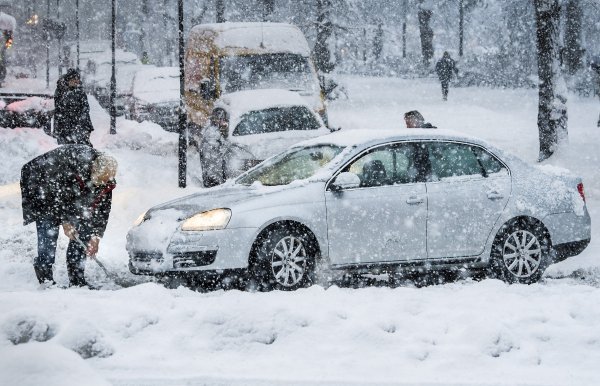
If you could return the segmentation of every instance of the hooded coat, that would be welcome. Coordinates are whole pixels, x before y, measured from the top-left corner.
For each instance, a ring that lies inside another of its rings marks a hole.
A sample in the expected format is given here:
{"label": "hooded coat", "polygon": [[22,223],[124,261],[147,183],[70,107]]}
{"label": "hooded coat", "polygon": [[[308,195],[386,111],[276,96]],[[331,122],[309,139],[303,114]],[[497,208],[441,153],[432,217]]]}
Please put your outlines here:
{"label": "hooded coat", "polygon": [[65,145],[41,155],[24,165],[21,170],[21,187],[23,218],[25,224],[41,220],[53,222],[57,224],[68,222],[74,225],[79,230],[102,237],[107,224],[112,202],[112,191],[116,185],[114,181],[104,186],[94,186],[91,182],[91,172],[94,159],[98,156],[99,152],[87,145]]}
{"label": "hooded coat", "polygon": [[448,55],[444,55],[436,64],[435,69],[439,79],[443,83],[448,83],[455,74],[458,75],[458,70],[456,66],[456,62]]}
{"label": "hooded coat", "polygon": [[54,137],[56,137],[59,144],[83,144],[91,146],[89,139],[93,127],[90,116],[90,109],[87,97],[81,86],[73,88],[69,88],[67,84],[67,80],[64,75],[57,82],[54,99],[55,103],[54,120]]}

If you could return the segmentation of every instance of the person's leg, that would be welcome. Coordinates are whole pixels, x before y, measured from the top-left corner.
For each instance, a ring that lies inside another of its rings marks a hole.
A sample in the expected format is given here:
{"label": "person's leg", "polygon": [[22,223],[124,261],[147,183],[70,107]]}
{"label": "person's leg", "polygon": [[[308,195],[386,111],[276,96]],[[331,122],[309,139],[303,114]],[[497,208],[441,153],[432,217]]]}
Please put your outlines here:
{"label": "person's leg", "polygon": [[[85,248],[80,245],[76,240],[70,240],[67,251],[67,270],[69,278],[69,286],[86,286],[85,273],[86,254]],[[87,242],[87,238],[79,238],[85,243]]]}
{"label": "person's leg", "polygon": [[443,100],[447,100],[449,84],[450,83],[446,81],[442,81],[442,88]]}
{"label": "person's leg", "polygon": [[34,267],[36,275],[40,284],[47,282],[54,282],[52,268],[54,263],[59,230],[59,226],[55,223],[51,221],[43,221],[36,221],[38,244],[38,254],[34,262]]}

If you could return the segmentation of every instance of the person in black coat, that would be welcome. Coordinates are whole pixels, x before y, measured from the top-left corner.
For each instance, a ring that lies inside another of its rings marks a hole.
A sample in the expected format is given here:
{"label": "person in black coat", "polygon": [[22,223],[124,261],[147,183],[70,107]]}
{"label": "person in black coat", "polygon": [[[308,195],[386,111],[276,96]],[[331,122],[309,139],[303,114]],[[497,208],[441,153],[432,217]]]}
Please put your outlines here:
{"label": "person in black coat", "polygon": [[81,144],[92,146],[90,139],[90,135],[93,130],[93,126],[91,121],[89,104],[86,95],[81,86],[81,81],[79,71],[72,68],[58,80],[54,98],[55,105],[54,116],[54,136],[57,140],[58,144]]}
{"label": "person in black coat", "polygon": [[458,76],[458,70],[456,66],[456,62],[451,58],[449,52],[445,51],[442,57],[436,64],[435,69],[439,79],[441,83],[442,89],[443,100],[447,100],[449,85],[450,81],[454,75]]}
{"label": "person in black coat", "polygon": [[[65,234],[71,239],[67,251],[67,268],[70,286],[87,286],[84,275],[86,255],[91,256],[97,254],[99,241],[106,228],[111,208],[112,192],[116,185],[115,178],[117,164],[113,158],[85,145],[65,145],[39,156],[23,166],[21,172],[21,184],[22,204],[24,224],[36,222],[38,242],[38,254],[34,261],[35,273],[40,283],[54,283],[52,269],[54,262],[59,228],[62,223]],[[82,241],[85,247],[80,245],[76,238]]]}

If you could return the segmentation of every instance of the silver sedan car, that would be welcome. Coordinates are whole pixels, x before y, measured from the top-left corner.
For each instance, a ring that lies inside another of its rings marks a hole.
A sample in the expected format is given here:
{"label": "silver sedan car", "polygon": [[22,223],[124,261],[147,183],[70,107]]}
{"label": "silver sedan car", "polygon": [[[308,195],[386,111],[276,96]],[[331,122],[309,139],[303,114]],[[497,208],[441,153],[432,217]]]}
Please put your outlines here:
{"label": "silver sedan car", "polygon": [[416,129],[388,131],[342,131],[303,142],[265,161],[228,183],[154,207],[143,214],[128,234],[127,247],[130,257],[130,270],[137,274],[205,274],[243,271],[248,279],[263,288],[294,289],[314,283],[339,272],[399,274],[410,268],[434,270],[462,267],[480,269],[511,283],[532,283],[538,281],[548,265],[580,253],[590,243],[591,225],[581,179],[557,168],[530,165],[518,158],[480,140],[449,131]]}

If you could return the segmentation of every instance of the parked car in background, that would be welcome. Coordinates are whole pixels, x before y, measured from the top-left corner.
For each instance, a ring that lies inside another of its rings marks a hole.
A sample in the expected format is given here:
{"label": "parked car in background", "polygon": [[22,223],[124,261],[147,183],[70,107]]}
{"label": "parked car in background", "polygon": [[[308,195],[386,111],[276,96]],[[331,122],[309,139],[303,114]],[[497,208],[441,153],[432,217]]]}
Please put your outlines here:
{"label": "parked car in background", "polygon": [[[88,59],[87,64],[82,73],[82,81],[85,91],[95,97],[103,108],[109,109],[110,105],[110,84],[112,73],[111,52],[103,52],[93,56]],[[117,115],[123,115],[127,108],[128,99],[130,98],[132,85],[134,76],[138,70],[154,66],[145,65],[141,64],[137,56],[133,53],[120,50],[116,50],[115,56],[116,78],[116,96],[115,103]]]}
{"label": "parked car in background", "polygon": [[203,179],[205,186],[211,186],[236,176],[261,162],[265,159],[282,151],[300,141],[330,133],[320,118],[298,93],[282,90],[249,90],[227,94],[215,102],[214,114],[221,114],[223,123],[226,127],[224,135],[217,127],[209,124],[196,134],[199,145]]}
{"label": "parked car in background", "polygon": [[126,114],[128,118],[136,120],[140,122],[146,120],[155,122],[168,131],[177,131],[178,127],[180,95],[179,74],[179,67],[160,67],[146,66],[137,71],[134,77]]}
{"label": "parked car in background", "polygon": [[401,274],[407,270],[481,269],[510,283],[535,283],[549,265],[582,252],[591,240],[591,225],[581,179],[563,171],[531,165],[481,140],[445,130],[408,129],[388,131],[342,131],[301,143],[265,161],[230,183],[153,207],[140,217],[126,238],[131,271],[136,274],[205,275],[218,272],[247,274],[251,281],[264,288],[294,289],[314,283],[318,277],[340,272]]}
{"label": "parked car in background", "polygon": [[240,91],[258,89],[282,89],[297,92],[313,110],[319,114],[327,126],[326,108],[314,64],[311,59],[311,50],[305,37],[298,27],[289,24],[277,23],[219,23],[197,25],[191,29],[186,43],[185,66],[185,95],[189,123],[203,128],[214,107],[214,102],[224,94]]}

